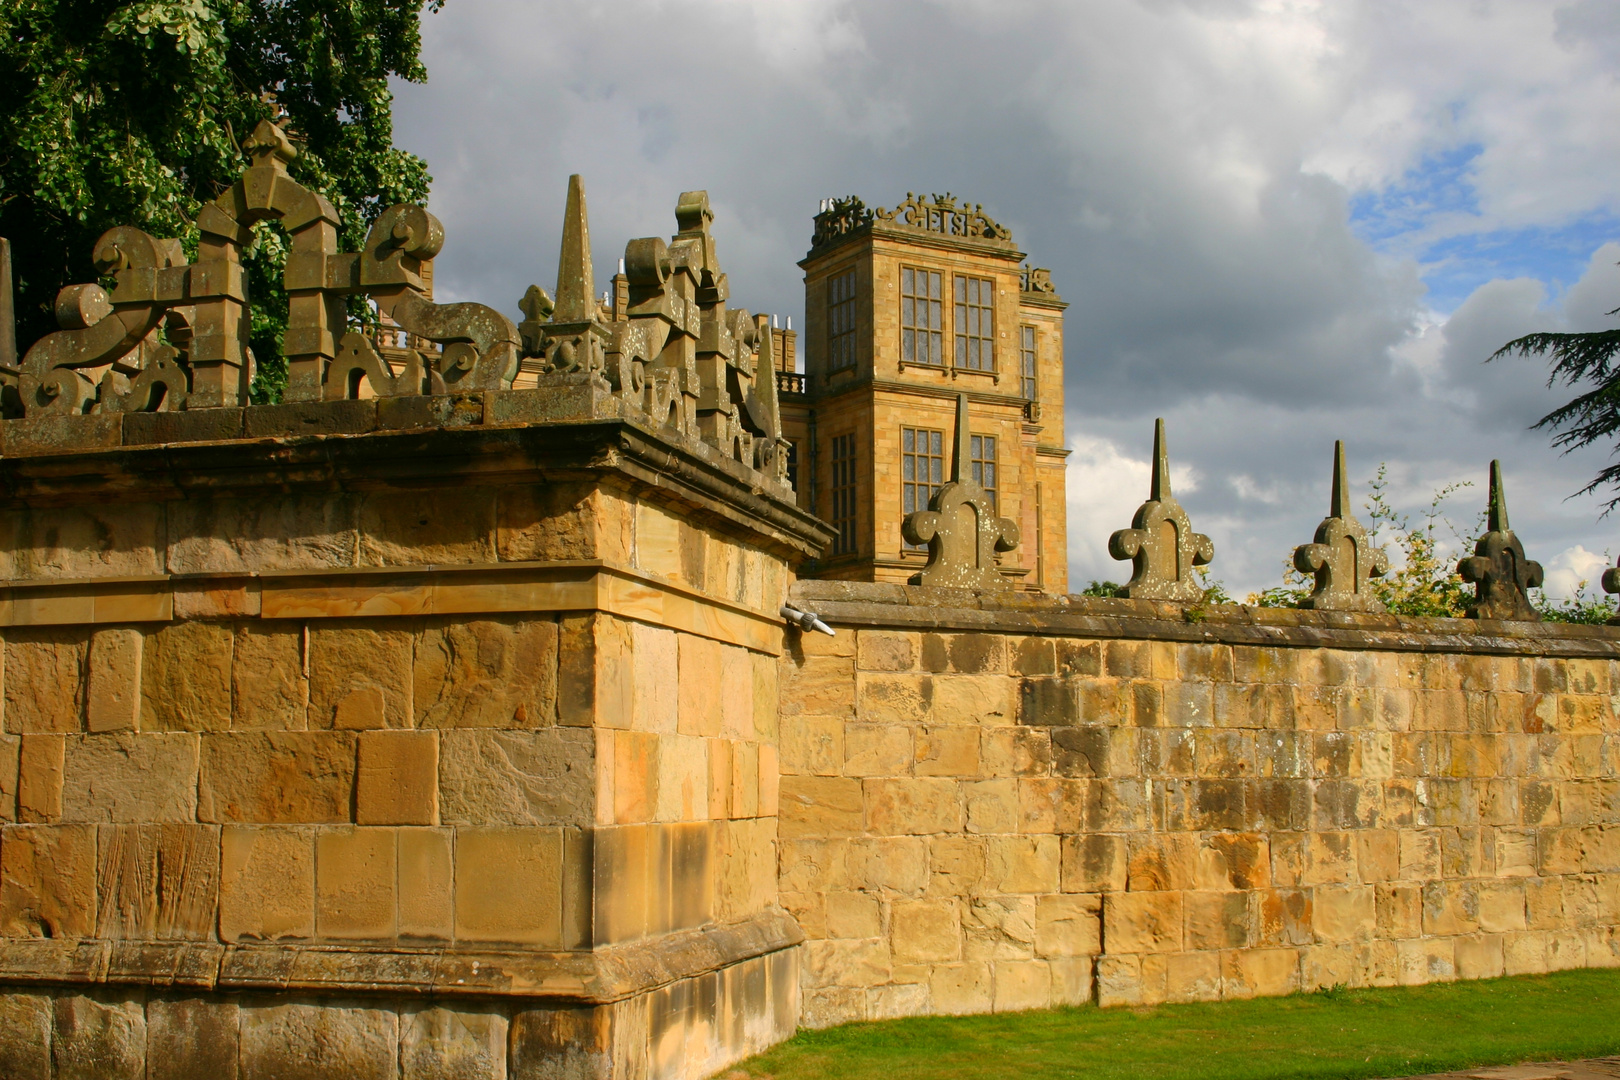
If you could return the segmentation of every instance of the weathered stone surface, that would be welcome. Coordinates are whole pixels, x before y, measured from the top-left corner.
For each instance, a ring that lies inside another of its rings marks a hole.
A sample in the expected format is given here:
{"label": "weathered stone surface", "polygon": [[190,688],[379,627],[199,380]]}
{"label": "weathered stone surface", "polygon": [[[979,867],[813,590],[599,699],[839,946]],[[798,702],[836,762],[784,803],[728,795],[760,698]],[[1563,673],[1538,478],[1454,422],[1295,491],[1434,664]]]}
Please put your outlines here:
{"label": "weathered stone surface", "polygon": [[556,623],[546,618],[523,621],[473,620],[425,629],[416,645],[414,683],[416,723],[421,727],[542,727],[554,722],[557,694],[558,636]]}
{"label": "weathered stone surface", "polygon": [[231,726],[232,633],[227,625],[205,622],[181,622],[170,624],[146,640],[142,665],[143,681],[141,724],[142,730],[224,731]]}
{"label": "weathered stone surface", "polygon": [[4,715],[6,731],[14,734],[34,732],[80,732],[84,701],[87,642],[76,628],[7,628],[4,649]]}
{"label": "weathered stone surface", "polygon": [[88,647],[86,712],[88,731],[103,732],[135,729],[140,713],[142,681],[142,635],[136,629],[106,628],[93,633]]}
{"label": "weathered stone surface", "polygon": [[200,736],[188,733],[127,733],[67,737],[64,741],[61,820],[71,822],[191,822],[197,819],[197,782]]}
{"label": "weathered stone surface", "polygon": [[1315,575],[1315,588],[1301,606],[1322,610],[1354,610],[1380,613],[1385,607],[1371,593],[1368,583],[1370,577],[1382,576],[1388,569],[1388,558],[1383,549],[1374,545],[1363,525],[1355,518],[1345,461],[1343,441],[1335,442],[1333,474],[1329,514],[1318,526],[1312,543],[1298,547],[1294,555],[1295,566],[1301,573]]}
{"label": "weathered stone surface", "polygon": [[[511,1080],[540,1080],[553,1077],[559,1080],[600,1080],[611,1075],[609,1053],[614,1043],[613,1018],[607,1009],[565,1008],[561,1009],[527,1009],[515,1013],[510,1024],[509,1047]],[[639,1029],[621,1033],[622,1046],[634,1046],[644,1040],[651,1041],[652,1031]],[[682,1032],[675,1031],[669,1041],[676,1046],[683,1046]]]}
{"label": "weathered stone surface", "polygon": [[315,929],[315,901],[314,830],[301,828],[225,826],[221,831],[219,935],[225,942],[313,937]]}
{"label": "weathered stone surface", "polygon": [[364,731],[358,736],[356,822],[362,825],[437,825],[439,818],[439,734],[431,731]]}
{"label": "weathered stone surface", "polygon": [[271,732],[214,733],[202,739],[202,760],[197,809],[198,820],[210,822],[241,822],[301,824],[346,823],[351,819],[356,767],[356,735],[351,732]]}
{"label": "weathered stone surface", "polygon": [[396,835],[391,828],[363,828],[321,829],[316,836],[316,932],[324,940],[387,940],[395,937],[397,901],[396,884]]}
{"label": "weathered stone surface", "polygon": [[96,828],[88,825],[22,825],[5,827],[0,836],[0,937],[89,937],[95,933],[96,907]]}
{"label": "weathered stone surface", "polygon": [[1528,590],[1542,585],[1543,575],[1542,565],[1526,558],[1522,545],[1510,528],[1499,462],[1492,460],[1490,470],[1487,532],[1477,541],[1474,555],[1459,561],[1458,572],[1464,580],[1476,584],[1476,598],[1466,612],[1470,618],[1537,621],[1541,618],[1528,596]]}
{"label": "weathered stone surface", "polygon": [[532,825],[590,824],[595,818],[595,738],[589,730],[558,727],[535,732],[468,730],[445,731],[440,737],[439,786],[441,816],[447,825]]}
{"label": "weathered stone surface", "polygon": [[366,494],[359,509],[360,565],[377,566],[427,564],[486,563],[495,561],[495,492],[487,488],[460,488],[451,490],[374,493]]}
{"label": "weathered stone surface", "polygon": [[453,935],[454,914],[453,903],[454,867],[452,857],[452,829],[402,828],[397,831],[398,888],[398,931],[401,938],[450,939]]}
{"label": "weathered stone surface", "polygon": [[278,570],[354,566],[357,546],[356,511],[352,498],[327,494],[306,496],[278,495],[255,499],[190,498],[168,503],[168,572],[173,573],[245,573]]}
{"label": "weathered stone surface", "polygon": [[309,631],[309,659],[310,727],[315,728],[365,729],[389,727],[402,728],[412,727],[412,633],[402,629],[383,629],[362,625],[317,626]]}
{"label": "weathered stone surface", "polygon": [[401,1080],[506,1080],[508,1019],[498,1012],[432,1007],[406,1010],[400,1016],[401,1056]]}
{"label": "weathered stone surface", "polygon": [[246,622],[237,628],[232,653],[231,696],[233,729],[301,730],[307,726],[308,685],[303,672],[303,635],[301,631],[272,624],[261,626]]}
{"label": "weathered stone surface", "polygon": [[67,735],[32,733],[20,737],[17,795],[18,817],[20,821],[46,823],[58,820],[61,816],[65,758]]}
{"label": "weathered stone surface", "polygon": [[0,570],[5,578],[29,579],[144,576],[163,572],[162,544],[162,509],[158,504],[110,503],[98,506],[46,507],[8,512],[0,517]]}
{"label": "weathered stone surface", "polygon": [[99,912],[96,933],[103,938],[131,940],[210,940],[213,936],[219,885],[220,834],[218,827],[178,824],[170,825],[108,825],[99,827],[97,838]]}
{"label": "weathered stone surface", "polygon": [[51,1041],[53,1022],[53,1003],[51,998],[41,993],[0,993],[0,1075],[13,1080],[52,1080]]}
{"label": "weathered stone surface", "polygon": [[398,1018],[395,1012],[348,1003],[324,1000],[318,1003],[243,1006],[240,1014],[241,1080],[398,1080],[399,1030]]}
{"label": "weathered stone surface", "polygon": [[97,999],[82,995],[58,997],[54,1004],[54,1033],[52,1053],[57,1080],[146,1080],[146,1024],[143,1003],[138,1000]]}
{"label": "weathered stone surface", "polygon": [[455,932],[459,941],[502,942],[557,948],[561,942],[562,843],[559,829],[536,827],[465,827],[457,832],[455,871]]}
{"label": "weathered stone surface", "polygon": [[146,1003],[148,1080],[234,1080],[238,1077],[239,1011],[235,1001],[198,998],[154,998]]}
{"label": "weathered stone surface", "polygon": [[17,820],[21,740],[20,736],[0,735],[0,822],[12,822]]}

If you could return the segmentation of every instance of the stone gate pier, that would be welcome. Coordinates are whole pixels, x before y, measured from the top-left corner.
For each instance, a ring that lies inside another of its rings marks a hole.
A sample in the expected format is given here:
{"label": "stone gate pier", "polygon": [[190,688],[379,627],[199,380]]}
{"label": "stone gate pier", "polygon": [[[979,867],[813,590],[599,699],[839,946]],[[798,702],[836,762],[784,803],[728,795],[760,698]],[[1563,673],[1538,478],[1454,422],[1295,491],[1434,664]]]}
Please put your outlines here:
{"label": "stone gate pier", "polygon": [[[265,124],[242,182],[203,213],[201,261],[133,229],[108,233],[95,255],[116,286],[69,289],[58,308],[64,330],[35,344],[4,391],[14,417],[0,423],[0,625],[4,636],[0,800],[0,1077],[34,1078],[295,1078],[698,1077],[789,1035],[798,1021],[800,929],[777,904],[774,844],[778,785],[777,677],[790,568],[828,542],[828,528],[795,507],[780,453],[766,323],[727,306],[702,192],[682,196],[676,237],[631,242],[617,310],[596,302],[582,186],[571,186],[556,298],[531,288],[521,326],[478,304],[433,305],[420,278],[444,233],[420,207],[389,210],[358,255],[335,251],[332,208],[288,177],[289,143]],[[272,216],[291,232],[289,383],[283,404],[253,405],[240,255],[250,222]],[[410,354],[392,362],[344,325],[344,297],[364,293],[410,337]]]}

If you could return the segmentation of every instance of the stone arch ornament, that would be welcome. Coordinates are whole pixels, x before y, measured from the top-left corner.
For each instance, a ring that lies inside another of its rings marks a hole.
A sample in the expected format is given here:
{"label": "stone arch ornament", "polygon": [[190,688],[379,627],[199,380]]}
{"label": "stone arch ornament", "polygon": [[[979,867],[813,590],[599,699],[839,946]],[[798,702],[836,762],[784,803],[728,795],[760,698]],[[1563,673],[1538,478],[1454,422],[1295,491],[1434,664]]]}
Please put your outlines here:
{"label": "stone arch ornament", "polygon": [[1120,592],[1123,597],[1190,602],[1201,600],[1204,590],[1195,577],[1195,568],[1210,563],[1214,555],[1214,543],[1207,535],[1195,532],[1187,514],[1172,494],[1163,418],[1155,420],[1152,476],[1149,499],[1138,508],[1130,528],[1114,532],[1109,539],[1109,553],[1115,559],[1133,561],[1133,576]]}
{"label": "stone arch ornament", "polygon": [[986,490],[971,478],[969,444],[970,433],[966,394],[957,395],[954,447],[951,477],[930,500],[928,509],[909,514],[902,523],[902,535],[911,544],[928,544],[929,558],[923,570],[912,578],[912,584],[967,589],[1011,589],[1010,581],[997,570],[995,554],[1015,550],[1020,542],[1020,529],[1013,519],[997,517]]}

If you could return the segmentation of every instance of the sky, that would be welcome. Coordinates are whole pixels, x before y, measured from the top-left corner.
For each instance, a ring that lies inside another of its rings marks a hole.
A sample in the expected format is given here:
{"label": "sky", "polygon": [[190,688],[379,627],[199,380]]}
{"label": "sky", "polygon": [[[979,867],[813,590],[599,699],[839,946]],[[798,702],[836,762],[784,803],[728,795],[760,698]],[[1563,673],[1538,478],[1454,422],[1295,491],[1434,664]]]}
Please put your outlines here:
{"label": "sky", "polygon": [[1533,331],[1620,327],[1620,178],[1620,2],[1135,0],[1038,3],[1031,0],[614,0],[610,3],[452,0],[423,24],[427,84],[396,86],[396,142],[427,159],[447,243],[435,266],[439,299],[475,299],[511,313],[530,282],[553,287],[568,174],[584,175],[598,276],[610,275],[629,238],[673,233],[677,194],[706,188],[735,304],[804,323],[801,271],[820,199],[851,194],[891,207],[911,192],[955,192],[1004,224],[1064,296],[1070,586],[1130,576],[1105,548],[1146,496],[1153,418],[1166,418],[1176,495],[1217,548],[1211,570],[1236,597],[1280,582],[1285,561],[1327,512],[1333,440],[1345,440],[1358,505],[1381,464],[1392,504],[1418,521],[1438,491],[1461,484],[1441,507],[1464,530],[1483,510],[1489,460],[1502,460],[1512,524],[1531,557],[1546,565],[1548,595],[1566,595],[1620,557],[1620,513],[1601,517],[1610,495],[1575,495],[1612,457],[1608,445],[1563,455],[1533,423],[1573,392],[1548,386],[1544,360],[1485,360],[1505,341]]}

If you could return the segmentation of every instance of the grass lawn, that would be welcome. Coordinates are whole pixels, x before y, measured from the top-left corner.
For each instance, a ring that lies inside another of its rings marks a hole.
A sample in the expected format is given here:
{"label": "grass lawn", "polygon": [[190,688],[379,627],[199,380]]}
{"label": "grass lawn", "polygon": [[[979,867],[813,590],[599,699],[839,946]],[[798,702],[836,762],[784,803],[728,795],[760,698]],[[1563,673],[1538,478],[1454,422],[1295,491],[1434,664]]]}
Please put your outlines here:
{"label": "grass lawn", "polygon": [[757,1077],[769,1075],[778,1080],[985,1080],[1013,1077],[1082,1077],[1086,1080],[1190,1080],[1393,1077],[1523,1061],[1607,1056],[1620,1052],[1620,970],[1610,969],[1408,987],[1328,991],[1277,998],[1103,1010],[1087,1007],[967,1017],[931,1017],[847,1025],[822,1031],[807,1031],[738,1067]]}

